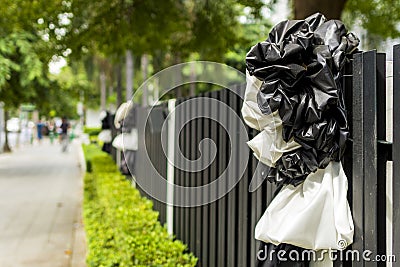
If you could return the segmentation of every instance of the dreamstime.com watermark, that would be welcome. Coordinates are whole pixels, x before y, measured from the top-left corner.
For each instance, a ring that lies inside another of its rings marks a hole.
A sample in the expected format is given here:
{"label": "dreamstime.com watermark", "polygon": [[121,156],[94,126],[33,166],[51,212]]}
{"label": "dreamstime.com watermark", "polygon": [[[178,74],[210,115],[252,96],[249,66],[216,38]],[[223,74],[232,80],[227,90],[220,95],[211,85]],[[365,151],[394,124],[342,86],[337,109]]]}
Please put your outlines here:
{"label": "dreamstime.com watermark", "polygon": [[268,247],[266,245],[257,252],[257,259],[261,261],[265,261],[270,260],[277,259],[282,262],[286,262],[288,261],[295,262],[310,261],[314,262],[327,260],[327,258],[333,261],[339,260],[342,261],[358,262],[362,261],[369,262],[396,262],[396,255],[389,255],[381,254],[383,255],[376,254],[370,250],[365,250],[361,251],[352,249],[347,250],[329,249],[321,250],[317,251],[311,250],[305,250],[301,251],[293,250],[288,251],[284,250],[272,250],[268,251]]}

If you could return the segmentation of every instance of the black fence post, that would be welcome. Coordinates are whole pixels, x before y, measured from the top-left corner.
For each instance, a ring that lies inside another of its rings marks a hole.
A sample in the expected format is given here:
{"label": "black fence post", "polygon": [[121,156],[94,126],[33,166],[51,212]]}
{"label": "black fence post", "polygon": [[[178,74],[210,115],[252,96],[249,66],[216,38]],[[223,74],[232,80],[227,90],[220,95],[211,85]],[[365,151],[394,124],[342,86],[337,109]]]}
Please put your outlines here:
{"label": "black fence post", "polygon": [[[217,249],[217,241],[218,235],[217,224],[218,226],[217,202],[215,201],[209,204],[210,213],[209,230],[210,228],[209,237],[209,260],[207,266],[217,266],[217,256],[218,258]],[[216,157],[210,167],[210,182],[214,181],[218,175],[218,170],[217,159]],[[218,137],[218,125],[216,121],[212,121],[210,129],[210,135],[212,140],[217,143]],[[215,101],[212,101],[210,105],[210,114],[212,118],[216,117],[218,113],[218,106]],[[210,190],[211,199],[219,193],[215,190]],[[217,92],[210,92],[210,98],[217,98]],[[220,153],[219,149],[216,153]],[[213,187],[209,189],[216,189]]]}
{"label": "black fence post", "polygon": [[[195,104],[196,101],[191,103],[189,106],[189,119],[187,125],[189,129],[189,133],[188,137],[189,142],[187,158],[191,161],[195,159],[196,151],[197,150],[196,129],[194,126],[196,121],[193,119],[196,115]],[[193,207],[188,208],[189,214],[189,240],[188,244],[191,251],[198,257],[200,255],[197,250],[196,243],[196,229],[198,226],[196,223],[196,209],[197,208]],[[189,168],[188,173],[188,185],[190,189],[196,186],[196,181],[195,172]],[[194,203],[196,196],[193,192],[187,196],[190,198],[190,203]],[[193,98],[189,98],[188,101],[193,101]]]}
{"label": "black fence post", "polygon": [[[251,206],[249,207],[250,215],[250,225],[249,223],[250,229],[249,228],[250,236],[250,241],[249,239],[250,244],[249,248],[250,248],[249,254],[250,258],[250,266],[255,266],[257,258],[257,253],[260,246],[260,242],[255,239],[255,227],[261,216],[264,210],[262,210],[263,204],[268,200],[262,198],[262,192],[263,186],[260,186],[257,190],[251,193],[251,202],[250,200]],[[252,155],[252,161],[253,170],[259,173],[255,174],[260,177],[262,176],[261,169],[257,168],[258,160]],[[263,181],[266,182],[268,181]]]}
{"label": "black fence post", "polygon": [[[202,222],[201,220],[202,228],[202,242],[201,244],[202,248],[201,261],[199,266],[208,266],[209,251],[208,251],[210,244],[209,234],[210,234],[209,212],[210,208],[210,204],[202,205]],[[209,118],[203,118],[201,121],[201,129],[202,138],[210,138],[210,134],[211,122]],[[201,173],[203,175],[202,180],[203,185],[209,184],[210,180],[210,165]],[[210,105],[209,101],[202,101],[202,108],[206,117],[211,117],[210,110]],[[203,152],[202,159],[202,163],[209,162],[210,158],[210,152],[207,146]],[[209,199],[209,192],[204,190],[203,195],[203,199]],[[206,93],[203,97],[208,100],[208,95]]]}
{"label": "black fence post", "polygon": [[[227,203],[227,199],[225,194],[225,196],[217,200],[218,220],[217,229],[217,266],[226,266],[226,245]],[[218,125],[218,140],[217,145],[218,149],[217,154],[218,168],[218,172],[216,178],[219,178],[227,167],[228,159],[228,154],[229,152],[227,148],[229,145],[229,138],[227,134],[222,125],[227,125],[227,115],[226,111],[223,106],[223,104],[218,104],[218,119],[221,124]],[[218,100],[223,103],[227,103],[228,97],[228,90],[219,90],[218,93]],[[220,178],[217,180],[218,194],[219,196],[223,194],[226,190],[226,184],[222,183]]]}
{"label": "black fence post", "polygon": [[[174,183],[177,185],[181,185],[181,180],[180,178],[181,174],[181,170],[178,168],[176,166],[180,166],[180,160],[179,153],[181,148],[181,144],[180,131],[179,133],[181,122],[181,114],[176,112],[175,116],[176,120],[175,121],[175,142],[174,161],[176,164],[174,167]],[[181,195],[176,192],[174,192],[173,221],[173,232],[179,240],[181,237],[181,208],[175,205],[181,201]],[[180,99],[177,99],[175,103],[175,109],[181,103]]]}
{"label": "black fence post", "polygon": [[[240,109],[238,103],[238,96],[235,94],[229,91],[229,102],[226,104],[233,109],[228,113],[228,124],[230,136],[230,146],[235,149],[231,149],[230,159],[229,166],[235,166],[235,169],[231,168],[227,174],[229,187],[233,186],[233,182],[239,177],[240,154],[237,153],[240,146],[239,131],[239,125],[240,121],[231,112],[236,112]],[[227,195],[228,214],[227,221],[227,266],[237,266],[237,255],[240,251],[237,251],[238,244],[237,240],[238,214],[237,206],[238,190],[236,185]],[[239,86],[234,89],[238,90]]]}
{"label": "black fence post", "polygon": [[[386,169],[388,157],[387,150],[381,145],[386,143],[386,97],[386,55],[382,53],[378,53],[376,60],[376,79],[377,115],[377,168],[377,208],[376,212],[377,224],[377,255],[386,255],[386,187],[387,173]],[[377,263],[377,266],[386,266],[386,262],[382,261]]]}
{"label": "black fence post", "polygon": [[[346,144],[346,149],[341,162],[345,173],[349,182],[348,185],[348,191],[347,198],[351,207],[352,193],[352,169],[353,165],[352,140],[352,118],[353,110],[352,112],[353,100],[353,59],[351,58],[345,65],[343,69],[343,75],[341,83],[346,111],[348,127],[351,134],[347,143]],[[352,266],[351,262],[342,257],[342,258],[338,257],[334,262],[333,267],[343,267]],[[347,249],[351,249],[350,245]],[[342,252],[346,253],[347,251]]]}
{"label": "black fence post", "polygon": [[[238,229],[238,235],[237,240],[238,244],[237,248],[238,256],[237,262],[237,266],[244,267],[249,266],[248,261],[249,254],[248,253],[248,248],[249,242],[255,242],[255,240],[250,240],[249,237],[250,233],[248,230],[249,219],[250,219],[248,215],[249,213],[248,205],[249,201],[249,196],[248,187],[250,182],[248,177],[252,177],[252,171],[251,166],[252,165],[248,164],[244,176],[239,182],[238,186]],[[244,155],[249,155],[251,153],[247,147],[246,150],[240,152]],[[247,140],[249,136],[240,136],[240,140]],[[242,95],[244,96],[245,86],[240,89]],[[251,159],[251,156],[248,158]]]}
{"label": "black fence post", "polygon": [[393,60],[394,58],[393,67],[393,185],[392,183],[393,189],[393,231],[392,246],[392,250],[395,255],[397,260],[400,260],[400,192],[400,45],[393,46]]}
{"label": "black fence post", "polygon": [[[361,53],[354,56],[353,67],[353,141],[353,155],[357,155],[353,159],[353,174],[352,185],[353,189],[352,198],[352,212],[355,229],[355,233],[352,248],[361,251],[364,249],[364,222],[363,218],[364,204],[363,192],[364,188],[363,173],[363,137],[362,133],[363,119],[363,90],[363,58]],[[354,264],[352,266],[363,266],[362,262]]]}
{"label": "black fence post", "polygon": [[[200,154],[199,145],[202,139],[204,139],[203,132],[202,127],[201,129],[203,118],[198,118],[198,114],[202,114],[202,104],[203,100],[197,100],[195,103],[193,117],[197,117],[194,121],[194,131],[196,135],[195,140],[195,146],[196,144],[194,155],[196,160],[204,156]],[[199,206],[194,209],[195,213],[196,235],[195,233],[196,239],[195,243],[196,251],[196,255],[201,259],[199,265],[202,265],[201,257],[202,253],[202,236],[203,226],[202,222],[203,214],[203,206]],[[195,186],[199,186],[203,185],[203,178],[204,174],[203,170],[198,170],[194,175],[195,182]],[[197,190],[195,196],[196,201],[200,201],[204,197]]]}
{"label": "black fence post", "polygon": [[[190,128],[187,122],[190,117],[190,107],[186,102],[184,105],[184,122],[186,122],[183,129],[184,133],[184,156],[187,160],[190,156],[190,146],[191,142],[190,135]],[[185,244],[187,244],[191,249],[190,236],[191,229],[190,218],[190,208],[188,207],[183,208],[184,214],[184,236],[183,240]],[[189,169],[189,163],[186,161],[184,174],[183,179],[183,186],[190,187],[190,174],[187,170]],[[190,195],[185,191],[184,195],[185,203],[189,203]],[[185,99],[187,101],[189,100]]]}
{"label": "black fence post", "polygon": [[[360,255],[366,248],[376,255],[378,239],[377,232],[377,220],[376,216],[377,204],[377,132],[376,102],[377,100],[376,93],[376,76],[377,72],[376,67],[376,51],[371,51],[359,54],[356,54],[354,59],[353,84],[353,162],[353,214],[355,226],[355,235],[353,249],[359,250]],[[364,262],[361,258],[360,261],[353,262],[353,266],[375,266],[376,262]]]}

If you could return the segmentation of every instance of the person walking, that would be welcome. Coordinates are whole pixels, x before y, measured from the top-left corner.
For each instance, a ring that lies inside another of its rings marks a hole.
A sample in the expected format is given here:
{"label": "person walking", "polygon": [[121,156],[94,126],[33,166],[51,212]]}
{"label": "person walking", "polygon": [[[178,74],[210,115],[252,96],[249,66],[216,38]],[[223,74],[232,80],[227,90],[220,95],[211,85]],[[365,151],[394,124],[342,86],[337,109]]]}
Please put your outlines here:
{"label": "person walking", "polygon": [[39,143],[40,143],[43,137],[43,133],[42,133],[44,125],[40,119],[39,120],[36,126],[37,130],[37,138]]}
{"label": "person walking", "polygon": [[49,133],[50,143],[53,144],[55,135],[56,133],[55,128],[55,124],[53,120],[50,120],[48,123],[48,127]]}
{"label": "person walking", "polygon": [[68,129],[70,128],[70,124],[66,118],[67,117],[63,117],[62,120],[62,122],[60,126],[60,140],[62,147],[62,152],[66,152],[68,147],[69,140],[68,139]]}

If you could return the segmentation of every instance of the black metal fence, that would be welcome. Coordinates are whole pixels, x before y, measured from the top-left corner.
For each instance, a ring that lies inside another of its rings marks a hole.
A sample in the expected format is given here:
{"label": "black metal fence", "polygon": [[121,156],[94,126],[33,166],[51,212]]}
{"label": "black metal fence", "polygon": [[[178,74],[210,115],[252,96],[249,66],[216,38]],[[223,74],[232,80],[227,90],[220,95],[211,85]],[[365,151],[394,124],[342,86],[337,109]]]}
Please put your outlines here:
{"label": "black metal fence", "polygon": [[[348,197],[355,225],[355,233],[354,242],[349,249],[357,250],[361,254],[368,249],[372,254],[368,255],[371,261],[357,260],[336,260],[335,266],[386,266],[385,257],[387,261],[400,260],[400,44],[394,47],[393,76],[393,96],[388,96],[386,81],[386,59],[384,54],[371,51],[355,54],[351,63],[346,66],[343,81],[351,135],[343,161],[343,165],[349,181]],[[201,156],[198,147],[199,142],[205,138],[213,139],[218,149],[217,155],[209,167],[199,172],[188,172],[175,168],[174,173],[175,184],[189,187],[209,184],[231,164],[239,166],[242,161],[250,159],[244,174],[234,188],[228,194],[214,202],[202,206],[189,208],[173,207],[173,232],[199,259],[198,266],[255,266],[256,254],[259,244],[254,238],[254,229],[257,222],[273,197],[274,186],[266,182],[254,192],[249,192],[249,185],[253,176],[261,176],[262,168],[257,168],[257,161],[244,144],[257,133],[248,128],[248,133],[243,135],[238,129],[243,122],[214,103],[199,102],[191,106],[187,105],[184,110],[176,114],[175,132],[179,133],[182,123],[191,118],[196,118],[187,123],[176,137],[176,141],[185,157],[192,160],[200,158],[207,162],[211,155],[207,149]],[[167,170],[167,159],[161,147],[161,135],[168,134],[161,128],[168,112],[167,105],[160,105],[151,111],[147,108],[138,109],[138,125],[146,125],[146,131],[139,131],[139,140],[145,140],[144,145],[139,145],[138,157],[135,168],[137,176],[151,179],[155,175],[151,170],[153,165],[165,178]],[[240,116],[240,112],[245,86],[236,86],[237,95],[227,90],[223,90],[206,93],[201,96],[216,99],[228,105]],[[387,141],[387,106],[385,101],[393,97],[393,143]],[[160,222],[166,222],[166,204],[155,200],[154,208],[160,212]],[[387,161],[393,161],[393,177],[387,175]],[[387,203],[387,187],[393,190],[392,203]],[[214,120],[202,117],[196,119],[198,113],[214,115]],[[174,195],[175,204],[179,199],[194,197],[189,195]],[[228,124],[230,133],[237,133],[229,137],[226,129],[218,124]],[[239,168],[234,168],[228,176],[239,175]],[[177,106],[190,99],[177,99]],[[221,184],[217,190],[225,190],[227,185]],[[232,146],[237,146],[238,153],[232,153]],[[387,228],[387,220],[392,220],[391,227]],[[151,192],[142,192],[151,198]],[[158,188],[154,190],[166,191],[166,188]],[[146,161],[147,155],[152,162]],[[397,262],[392,266],[400,266]],[[181,160],[177,155],[175,160]],[[149,120],[146,116],[150,112]],[[394,259],[390,254],[396,255]],[[207,192],[213,194],[219,192]]]}

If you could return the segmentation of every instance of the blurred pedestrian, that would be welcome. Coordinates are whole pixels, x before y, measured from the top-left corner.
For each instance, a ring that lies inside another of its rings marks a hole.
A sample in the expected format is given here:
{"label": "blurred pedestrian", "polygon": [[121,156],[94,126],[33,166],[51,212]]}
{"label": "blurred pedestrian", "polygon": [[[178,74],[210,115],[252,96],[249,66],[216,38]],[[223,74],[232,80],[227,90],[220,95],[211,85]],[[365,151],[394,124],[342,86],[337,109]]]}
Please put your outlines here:
{"label": "blurred pedestrian", "polygon": [[41,119],[40,118],[37,124],[36,123],[37,132],[37,136],[39,143],[40,143],[43,137],[42,131],[44,126],[44,122],[43,124]]}
{"label": "blurred pedestrian", "polygon": [[67,151],[68,143],[69,143],[68,136],[68,129],[70,128],[70,124],[65,116],[64,118],[63,116],[62,121],[62,122],[60,126],[60,141],[62,145],[62,152],[66,152]]}
{"label": "blurred pedestrian", "polygon": [[48,127],[49,133],[50,142],[52,145],[54,140],[55,134],[55,124],[53,120],[50,120],[48,123]]}

